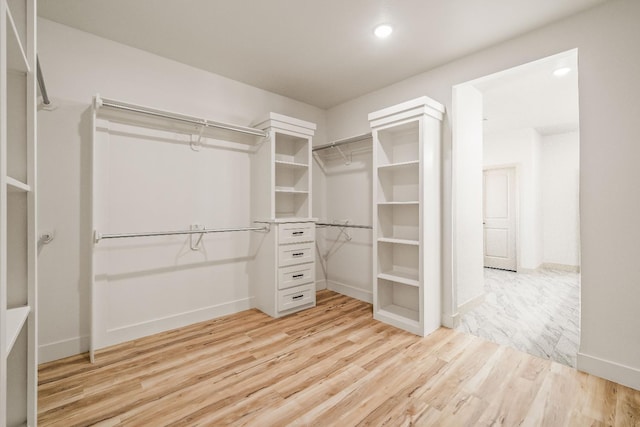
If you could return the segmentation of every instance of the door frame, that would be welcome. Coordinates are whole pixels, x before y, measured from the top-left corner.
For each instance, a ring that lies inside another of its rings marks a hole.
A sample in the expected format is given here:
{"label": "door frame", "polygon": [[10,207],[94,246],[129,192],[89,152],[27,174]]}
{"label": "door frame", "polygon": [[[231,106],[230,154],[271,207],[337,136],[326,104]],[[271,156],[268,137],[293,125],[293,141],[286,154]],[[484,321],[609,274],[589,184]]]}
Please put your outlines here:
{"label": "door frame", "polygon": [[[521,163],[509,163],[507,164],[483,165],[483,172],[489,170],[504,169],[513,168],[515,172],[514,185],[515,192],[514,196],[515,200],[515,223],[516,269],[516,273],[521,271],[520,256],[521,251],[520,240],[520,175]],[[484,184],[483,186],[483,202],[484,200]],[[483,207],[483,214],[484,212],[484,205]]]}

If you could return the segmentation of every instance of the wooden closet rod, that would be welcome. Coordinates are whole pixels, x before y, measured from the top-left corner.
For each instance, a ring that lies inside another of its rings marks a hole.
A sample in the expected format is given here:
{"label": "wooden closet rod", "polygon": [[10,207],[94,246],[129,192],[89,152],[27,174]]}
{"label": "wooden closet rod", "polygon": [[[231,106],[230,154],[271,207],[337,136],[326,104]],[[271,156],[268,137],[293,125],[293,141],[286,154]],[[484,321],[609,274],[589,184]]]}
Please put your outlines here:
{"label": "wooden closet rod", "polygon": [[142,106],[104,98],[97,95],[95,97],[95,108],[107,107],[141,114],[193,124],[194,125],[227,130],[240,133],[248,134],[261,137],[267,137],[269,133],[259,129],[231,124],[219,122],[211,120],[199,118],[178,113],[169,112]]}
{"label": "wooden closet rod", "polygon": [[158,236],[181,235],[206,234],[211,233],[250,231],[262,231],[267,232],[270,230],[269,226],[264,226],[260,227],[249,227],[231,228],[209,229],[195,229],[189,230],[169,231],[153,232],[131,233],[109,234],[102,234],[94,231],[94,242],[98,244],[101,240],[108,239],[144,237]]}

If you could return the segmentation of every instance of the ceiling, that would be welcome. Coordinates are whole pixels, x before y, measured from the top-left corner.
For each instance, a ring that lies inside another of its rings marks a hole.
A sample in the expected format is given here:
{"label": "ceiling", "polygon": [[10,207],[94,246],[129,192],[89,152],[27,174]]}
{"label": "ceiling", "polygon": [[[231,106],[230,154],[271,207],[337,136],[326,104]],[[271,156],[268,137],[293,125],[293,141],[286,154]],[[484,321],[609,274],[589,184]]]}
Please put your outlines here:
{"label": "ceiling", "polygon": [[[532,128],[542,135],[547,135],[578,130],[579,126],[578,67],[577,52],[573,50],[482,78],[470,83],[483,93],[484,132],[492,132],[528,128]],[[563,66],[572,69],[569,73],[559,78],[552,73]]]}
{"label": "ceiling", "polygon": [[[208,71],[323,108],[327,108],[425,71],[486,47],[603,3],[608,0],[267,0],[38,0],[39,16]],[[393,24],[394,32],[387,40],[376,39],[372,33],[374,26],[383,22]]]}

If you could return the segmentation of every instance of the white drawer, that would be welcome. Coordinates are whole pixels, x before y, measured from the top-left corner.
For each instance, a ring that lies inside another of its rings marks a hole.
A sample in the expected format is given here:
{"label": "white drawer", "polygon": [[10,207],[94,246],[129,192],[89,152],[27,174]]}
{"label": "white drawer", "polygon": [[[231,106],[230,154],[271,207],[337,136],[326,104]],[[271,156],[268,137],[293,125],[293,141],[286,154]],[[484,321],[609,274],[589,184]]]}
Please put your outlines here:
{"label": "white drawer", "polygon": [[315,305],[315,284],[310,284],[306,285],[300,286],[294,288],[278,291],[278,311],[285,311],[297,307],[308,305]]}
{"label": "white drawer", "polygon": [[315,283],[315,263],[306,263],[308,264],[303,264],[280,268],[279,269],[278,289],[285,289],[309,283]]}
{"label": "white drawer", "polygon": [[308,242],[306,243],[279,246],[278,253],[278,265],[282,267],[299,264],[314,262],[315,260],[315,242]]}
{"label": "white drawer", "polygon": [[315,223],[287,223],[279,226],[278,244],[288,244],[315,241]]}

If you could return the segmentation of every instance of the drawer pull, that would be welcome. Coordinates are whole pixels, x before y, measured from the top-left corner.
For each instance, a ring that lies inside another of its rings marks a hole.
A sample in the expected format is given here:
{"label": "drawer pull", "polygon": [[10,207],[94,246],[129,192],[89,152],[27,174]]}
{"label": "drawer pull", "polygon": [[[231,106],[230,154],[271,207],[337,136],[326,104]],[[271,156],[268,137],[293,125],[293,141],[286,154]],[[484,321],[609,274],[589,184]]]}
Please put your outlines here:
{"label": "drawer pull", "polygon": [[299,295],[294,296],[293,295],[292,300],[297,300],[301,298],[303,298],[304,294],[301,294]]}
{"label": "drawer pull", "polygon": [[295,236],[302,235],[305,233],[303,231],[296,231],[291,233]]}
{"label": "drawer pull", "polygon": [[294,253],[293,252],[292,257],[299,257],[304,255],[304,252],[299,252],[298,253]]}
{"label": "drawer pull", "polygon": [[294,279],[298,279],[304,277],[304,274],[296,274],[291,277]]}

